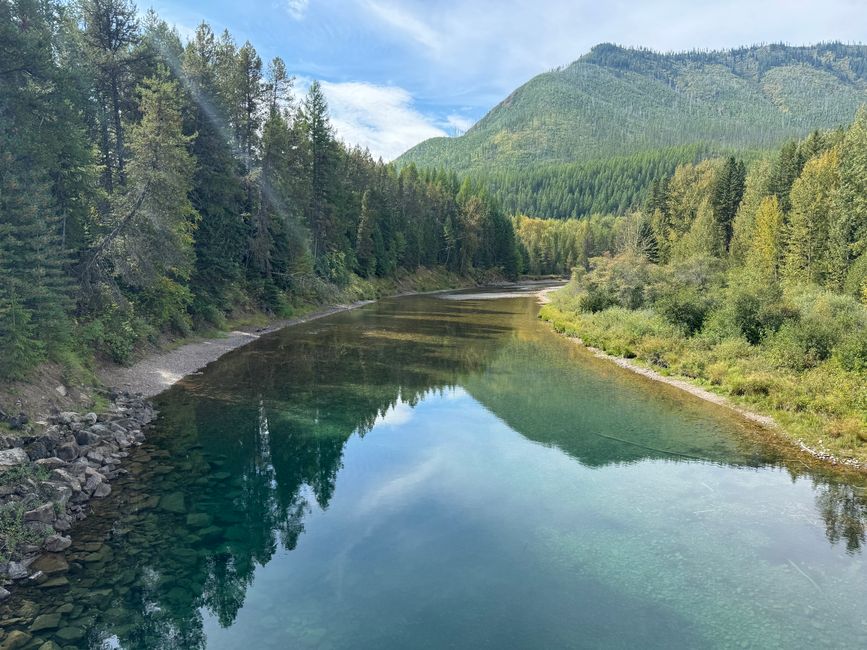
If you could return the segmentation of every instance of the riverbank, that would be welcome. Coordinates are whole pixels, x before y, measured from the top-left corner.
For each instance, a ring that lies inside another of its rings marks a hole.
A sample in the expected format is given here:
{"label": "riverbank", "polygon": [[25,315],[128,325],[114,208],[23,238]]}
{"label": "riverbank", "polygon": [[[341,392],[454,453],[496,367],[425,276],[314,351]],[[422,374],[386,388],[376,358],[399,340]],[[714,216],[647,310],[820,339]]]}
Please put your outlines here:
{"label": "riverbank", "polygon": [[360,300],[352,303],[321,308],[299,317],[287,319],[279,319],[263,327],[250,326],[233,330],[219,336],[187,343],[168,351],[156,353],[146,357],[129,367],[107,366],[98,369],[97,375],[104,385],[138,393],[147,398],[154,397],[187,375],[198,371],[231,351],[253,342],[263,335],[288,327],[311,321],[340,312],[350,310],[374,302],[373,300]]}
{"label": "riverbank", "polygon": [[597,332],[593,335],[595,345],[588,342],[583,334],[590,334],[589,327],[583,329],[581,318],[561,310],[551,302],[552,288],[538,293],[538,300],[544,306],[539,316],[551,325],[554,330],[586,348],[596,357],[612,362],[620,367],[647,378],[676,388],[705,401],[730,409],[745,419],[760,426],[782,442],[823,463],[860,472],[867,472],[867,451],[845,447],[834,438],[822,433],[826,430],[813,423],[813,435],[805,436],[804,432],[809,432],[813,421],[807,414],[792,414],[779,409],[767,409],[774,414],[769,414],[744,397],[761,397],[763,393],[738,395],[722,394],[722,385],[714,386],[695,378],[678,375],[642,355],[634,353],[627,357],[621,355],[616,344],[607,347],[608,337]]}

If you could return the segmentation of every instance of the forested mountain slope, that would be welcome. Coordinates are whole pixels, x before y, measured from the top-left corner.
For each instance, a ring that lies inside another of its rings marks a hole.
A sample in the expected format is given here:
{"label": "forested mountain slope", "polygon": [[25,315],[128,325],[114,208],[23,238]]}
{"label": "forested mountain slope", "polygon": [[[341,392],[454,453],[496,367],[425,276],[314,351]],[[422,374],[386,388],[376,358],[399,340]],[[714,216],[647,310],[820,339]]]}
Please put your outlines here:
{"label": "forested mountain slope", "polygon": [[721,149],[768,148],[817,128],[830,128],[850,121],[859,105],[867,100],[867,46],[834,43],[805,47],[771,45],[726,51],[665,54],[602,43],[567,67],[536,76],[506,98],[469,131],[459,138],[436,138],[425,141],[403,155],[399,161],[427,167],[444,166],[460,172],[550,162],[584,161],[703,142]]}
{"label": "forested mountain slope", "polygon": [[867,101],[867,46],[834,43],[805,47],[772,45],[727,51],[666,54],[602,44],[566,68],[539,75],[518,89],[460,138],[430,138],[404,154],[397,162],[470,174],[490,188],[507,211],[559,218],[599,213],[623,213],[637,205],[651,183],[672,174],[676,166],[711,157],[774,148],[787,139],[802,137],[812,130],[833,128],[851,121],[859,105]]}

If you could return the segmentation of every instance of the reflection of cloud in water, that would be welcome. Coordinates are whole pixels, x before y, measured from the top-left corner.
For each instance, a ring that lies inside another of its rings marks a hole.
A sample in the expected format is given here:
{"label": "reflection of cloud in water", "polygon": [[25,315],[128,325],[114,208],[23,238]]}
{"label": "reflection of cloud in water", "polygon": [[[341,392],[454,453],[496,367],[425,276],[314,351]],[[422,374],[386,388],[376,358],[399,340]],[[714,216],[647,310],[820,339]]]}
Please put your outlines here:
{"label": "reflection of cloud in water", "polygon": [[377,417],[374,426],[400,426],[405,424],[410,421],[413,415],[413,407],[407,403],[400,400],[392,406],[383,414]]}
{"label": "reflection of cloud in water", "polygon": [[420,488],[425,487],[426,483],[445,465],[446,455],[439,449],[434,449],[432,453],[418,463],[410,467],[378,485],[360,498],[355,510],[356,516],[367,517],[370,513],[382,511],[413,499]]}
{"label": "reflection of cloud in water", "polygon": [[[397,401],[384,412],[379,414],[374,421],[372,428],[379,426],[398,427],[407,424],[413,417],[414,405],[398,397]],[[461,387],[452,387],[439,390],[428,391],[428,394],[436,394],[439,399],[448,400],[458,400],[468,396],[467,392]]]}

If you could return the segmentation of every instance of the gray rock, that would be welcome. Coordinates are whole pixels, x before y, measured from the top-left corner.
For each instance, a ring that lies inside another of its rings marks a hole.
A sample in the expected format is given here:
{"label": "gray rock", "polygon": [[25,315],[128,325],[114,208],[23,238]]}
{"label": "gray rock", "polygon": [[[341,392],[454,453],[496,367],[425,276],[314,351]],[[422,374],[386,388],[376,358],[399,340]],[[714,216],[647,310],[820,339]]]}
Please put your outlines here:
{"label": "gray rock", "polygon": [[75,433],[75,439],[78,445],[92,445],[96,444],[100,441],[100,437],[90,429],[81,429]]}
{"label": "gray rock", "polygon": [[10,592],[1,586],[0,587],[0,602],[4,601],[5,600],[11,596],[11,592]]}
{"label": "gray rock", "polygon": [[59,445],[55,452],[57,457],[65,461],[72,461],[79,457],[79,447],[77,443],[72,441]]}
{"label": "gray rock", "polygon": [[101,438],[108,437],[112,432],[106,425],[102,424],[95,424],[89,427],[89,431],[94,434]]}
{"label": "gray rock", "polygon": [[33,522],[50,523],[54,522],[56,515],[53,503],[49,502],[42,505],[34,509],[24,513],[24,522]]}
{"label": "gray rock", "polygon": [[52,478],[58,481],[66,484],[75,492],[80,492],[82,488],[80,480],[75,476],[74,476],[64,469],[53,469],[51,474]]}
{"label": "gray rock", "polygon": [[17,449],[0,450],[0,470],[27,464],[31,461],[24,449]]}
{"label": "gray rock", "polygon": [[70,530],[71,526],[71,522],[65,517],[62,517],[57,519],[54,523],[54,529],[59,532],[64,532]]}
{"label": "gray rock", "polygon": [[46,541],[44,545],[47,551],[56,553],[61,552],[70,547],[72,542],[70,538],[56,534],[50,536]]}
{"label": "gray rock", "polygon": [[7,574],[11,580],[20,580],[26,578],[29,574],[28,569],[30,562],[10,562],[8,566]]}
{"label": "gray rock", "polygon": [[55,456],[40,459],[36,461],[36,465],[46,468],[47,470],[51,470],[61,468],[66,466],[66,462],[61,459]]}
{"label": "gray rock", "polygon": [[98,419],[97,413],[90,412],[85,415],[83,419],[84,422],[89,425],[93,425],[97,423]]}
{"label": "gray rock", "polygon": [[93,492],[92,496],[96,498],[103,498],[107,496],[111,493],[111,487],[106,483],[102,483],[97,485]]}
{"label": "gray rock", "polygon": [[25,446],[24,449],[31,461],[47,458],[51,455],[47,445],[40,439]]}

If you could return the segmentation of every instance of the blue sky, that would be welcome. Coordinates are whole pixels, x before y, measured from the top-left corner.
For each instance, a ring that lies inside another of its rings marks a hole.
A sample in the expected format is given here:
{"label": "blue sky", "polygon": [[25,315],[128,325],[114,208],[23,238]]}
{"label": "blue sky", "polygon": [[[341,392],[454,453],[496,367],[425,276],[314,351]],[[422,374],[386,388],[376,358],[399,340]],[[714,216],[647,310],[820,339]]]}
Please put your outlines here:
{"label": "blue sky", "polygon": [[365,145],[376,155],[390,160],[419,141],[437,135],[452,135],[469,127],[512,90],[536,74],[573,61],[600,41],[668,50],[722,48],[766,42],[811,43],[830,40],[867,42],[867,2],[863,0],[338,0],[154,0],[152,7],[185,36],[204,18],[218,31],[227,27],[239,43],[250,39],[264,60],[280,55],[297,78],[300,91],[314,78],[323,82],[338,135],[349,143]]}

